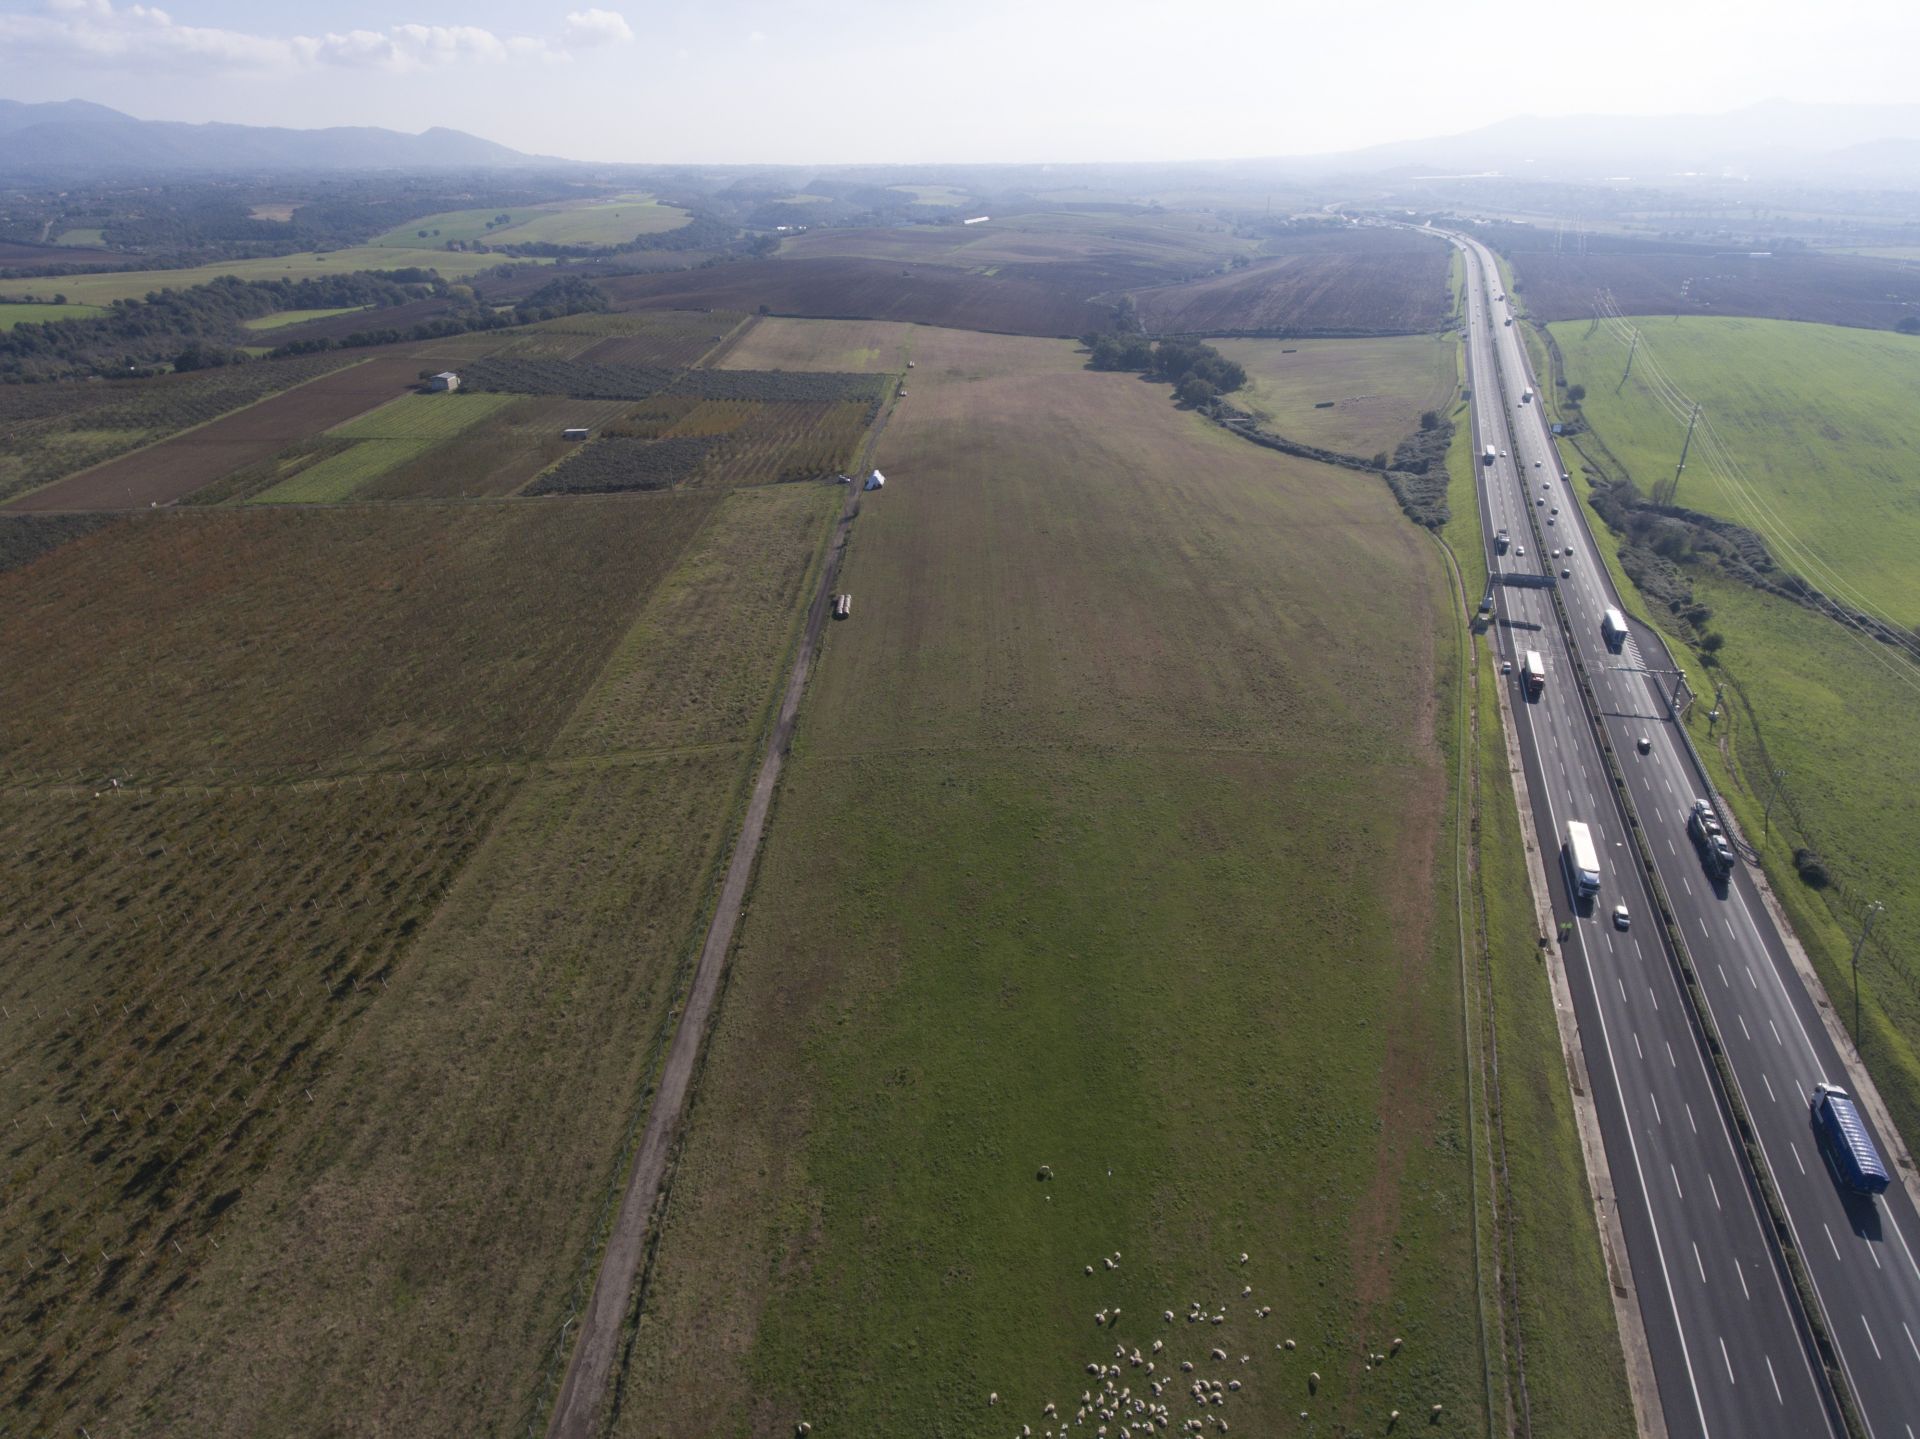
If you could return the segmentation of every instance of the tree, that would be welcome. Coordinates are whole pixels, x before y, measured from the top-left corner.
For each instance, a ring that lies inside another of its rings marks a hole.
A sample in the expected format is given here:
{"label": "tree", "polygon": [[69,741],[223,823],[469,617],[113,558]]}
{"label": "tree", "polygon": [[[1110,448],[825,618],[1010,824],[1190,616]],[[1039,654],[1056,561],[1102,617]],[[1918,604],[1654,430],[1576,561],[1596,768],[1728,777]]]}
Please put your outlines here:
{"label": "tree", "polygon": [[1219,393],[1213,385],[1196,373],[1189,373],[1180,380],[1175,389],[1176,396],[1181,403],[1190,407],[1199,408],[1211,403]]}
{"label": "tree", "polygon": [[1717,631],[1711,631],[1702,636],[1700,643],[1700,650],[1709,655],[1716,655],[1724,648],[1725,638],[1723,634]]}
{"label": "tree", "polygon": [[1587,391],[1583,384],[1574,384],[1567,389],[1566,396],[1569,403],[1577,406],[1583,402]]}
{"label": "tree", "polygon": [[1920,334],[1920,316],[1909,315],[1903,317],[1896,323],[1895,328],[1897,332],[1910,335]]}
{"label": "tree", "polygon": [[1422,412],[1419,421],[1419,428],[1423,431],[1431,431],[1438,428],[1440,421],[1440,417],[1436,411],[1430,409]]}

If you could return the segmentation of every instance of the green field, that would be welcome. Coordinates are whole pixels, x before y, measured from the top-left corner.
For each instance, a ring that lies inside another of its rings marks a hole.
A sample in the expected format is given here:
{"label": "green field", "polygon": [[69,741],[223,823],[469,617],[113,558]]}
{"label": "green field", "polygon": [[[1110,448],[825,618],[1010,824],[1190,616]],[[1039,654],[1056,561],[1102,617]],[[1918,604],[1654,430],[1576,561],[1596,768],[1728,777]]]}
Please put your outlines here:
{"label": "green field", "polygon": [[1725,484],[1698,440],[1677,496],[1679,504],[1737,521],[1763,535],[1779,562],[1830,593],[1852,592],[1902,626],[1920,625],[1920,434],[1906,421],[1920,387],[1920,339],[1893,333],[1768,320],[1693,318],[1644,324],[1645,345],[1625,386],[1617,386],[1627,350],[1615,332],[1579,322],[1553,325],[1570,381],[1587,385],[1586,417],[1644,489],[1673,475],[1687,421],[1659,402],[1651,385],[1662,374],[1698,404],[1737,462],[1747,493]]}
{"label": "green field", "polygon": [[[243,280],[302,279],[360,271],[415,267],[435,269],[446,279],[461,279],[501,263],[497,256],[424,249],[398,249],[367,245],[325,252],[219,262],[187,269],[153,270],[62,276],[58,288],[76,303],[106,305],[117,299],[141,299],[151,292],[166,289],[184,289],[230,275]],[[47,282],[0,281],[0,294],[40,293]],[[26,288],[31,282],[38,286],[30,291]]]}
{"label": "green field", "polygon": [[453,394],[406,394],[365,415],[328,430],[321,439],[352,442],[344,448],[250,498],[253,503],[333,503],[349,498],[363,487],[455,437],[513,403],[515,397],[507,394]]}
{"label": "green field", "polygon": [[[497,244],[538,243],[611,246],[681,227],[691,218],[686,211],[662,204],[648,195],[636,194],[599,199],[520,207],[452,211],[426,216],[395,228],[372,241],[371,246],[407,249],[440,247],[452,241]],[[505,224],[490,224],[503,214],[510,216]]]}
{"label": "green field", "polygon": [[21,323],[43,323],[52,321],[96,318],[108,312],[104,308],[86,304],[68,304],[14,303],[0,305],[0,331],[8,330]]}
{"label": "green field", "polygon": [[[1717,659],[1728,688],[1728,720],[1709,742],[1703,704],[1692,711],[1696,742],[1708,755],[1750,841],[1768,837],[1762,813],[1775,767],[1787,770],[1786,800],[1775,806],[1765,858],[1769,875],[1844,1017],[1851,1021],[1849,954],[1859,931],[1858,906],[1870,898],[1886,904],[1874,943],[1862,954],[1866,1059],[1903,1132],[1920,1134],[1920,973],[1898,957],[1920,952],[1920,890],[1912,861],[1920,852],[1920,808],[1904,799],[1920,782],[1920,673],[1888,646],[1850,635],[1830,619],[1695,566],[1686,572],[1726,646]],[[1875,404],[1893,405],[1920,376],[1920,345],[1899,335],[1771,321],[1692,319],[1650,325],[1632,377],[1615,391],[1625,351],[1585,325],[1554,326],[1571,381],[1589,386],[1584,408],[1596,441],[1581,441],[1603,465],[1622,465],[1644,489],[1670,478],[1684,429],[1642,384],[1646,355],[1710,413],[1760,506],[1763,532],[1792,536],[1830,563],[1848,588],[1906,622],[1920,616],[1920,581],[1902,546],[1920,542],[1920,445]],[[1696,457],[1681,480],[1680,504],[1737,519],[1755,519],[1753,504],[1728,493],[1711,465]],[[1791,860],[1802,846],[1821,854],[1841,883],[1821,893],[1802,884]],[[1640,599],[1617,569],[1616,541],[1595,517],[1594,526],[1624,594]],[[1716,673],[1695,652],[1683,661],[1709,695]],[[1793,570],[1793,550],[1774,549],[1777,560]],[[1661,606],[1637,607],[1673,627]]]}
{"label": "green field", "polygon": [[1300,442],[1364,458],[1393,448],[1416,430],[1423,410],[1445,411],[1457,394],[1454,337],[1443,336],[1315,340],[1217,339],[1208,342],[1247,369],[1248,385],[1227,398],[1229,402],[1255,415],[1267,428]]}
{"label": "green field", "polygon": [[95,247],[104,244],[103,229],[96,228],[76,228],[64,230],[53,239],[56,245],[72,246]]}
{"label": "green field", "polygon": [[243,321],[247,329],[255,331],[268,331],[348,313],[353,313],[366,307],[346,307],[283,311]]}
{"label": "green field", "polygon": [[[1087,1387],[1086,1364],[1164,1336],[1167,1365],[1220,1343],[1251,1356],[1230,1417],[1248,1433],[1274,1432],[1303,1406],[1342,1431],[1384,1429],[1388,1411],[1445,1403],[1450,1433],[1483,1426],[1458,965],[1453,936],[1447,770],[1435,741],[1457,692],[1437,632],[1446,600],[1437,553],[1375,481],[1276,457],[1144,393],[1136,377],[1089,373],[1073,344],[918,330],[912,396],[892,415],[876,456],[892,483],[863,504],[844,578],[855,617],[830,633],[783,786],[653,1267],[617,1432],[630,1435],[783,1432],[803,1417],[824,1433],[975,1433],[996,1390],[1011,1430]],[[1160,1323],[1192,1297],[1230,1312],[1221,1327]],[[1370,635],[1366,663],[1321,664],[1337,632]],[[1395,1361],[1368,1369],[1364,1354],[1403,1336]],[[1118,1304],[1127,1316],[1098,1333],[1089,1320]]]}

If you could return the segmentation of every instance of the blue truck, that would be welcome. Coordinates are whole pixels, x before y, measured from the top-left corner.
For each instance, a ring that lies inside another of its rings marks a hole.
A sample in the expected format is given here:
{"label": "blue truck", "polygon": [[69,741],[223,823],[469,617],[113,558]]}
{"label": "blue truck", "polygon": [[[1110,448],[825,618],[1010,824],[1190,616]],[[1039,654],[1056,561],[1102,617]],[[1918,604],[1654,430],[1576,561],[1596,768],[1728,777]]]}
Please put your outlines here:
{"label": "blue truck", "polygon": [[1810,1103],[1835,1167],[1844,1183],[1856,1192],[1872,1195],[1883,1192],[1889,1185],[1889,1176],[1856,1107],[1844,1089],[1821,1082],[1815,1086]]}

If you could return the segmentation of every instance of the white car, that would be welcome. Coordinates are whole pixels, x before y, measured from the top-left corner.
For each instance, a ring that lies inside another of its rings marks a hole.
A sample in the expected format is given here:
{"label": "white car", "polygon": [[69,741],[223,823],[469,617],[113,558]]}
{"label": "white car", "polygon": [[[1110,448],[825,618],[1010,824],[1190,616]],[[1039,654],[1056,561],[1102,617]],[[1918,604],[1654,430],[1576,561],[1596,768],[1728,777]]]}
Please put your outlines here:
{"label": "white car", "polygon": [[1500,672],[1504,675],[1510,675],[1513,667],[1512,663],[1509,659],[1508,661],[1503,661]]}
{"label": "white car", "polygon": [[1544,496],[1541,496],[1536,498],[1536,505],[1542,507],[1546,504]]}
{"label": "white car", "polygon": [[1526,552],[1524,546],[1516,547],[1516,557],[1524,557]]}
{"label": "white car", "polygon": [[1508,452],[1503,449],[1499,450],[1499,455],[1502,459],[1508,457]]}
{"label": "white car", "polygon": [[1570,568],[1566,567],[1563,567],[1560,572],[1560,576],[1564,579],[1570,578]]}
{"label": "white car", "polygon": [[1542,468],[1542,462],[1537,459],[1533,463],[1535,468]]}
{"label": "white car", "polygon": [[1612,913],[1612,921],[1616,929],[1624,931],[1630,928],[1631,920],[1629,911],[1625,904],[1616,905]]}

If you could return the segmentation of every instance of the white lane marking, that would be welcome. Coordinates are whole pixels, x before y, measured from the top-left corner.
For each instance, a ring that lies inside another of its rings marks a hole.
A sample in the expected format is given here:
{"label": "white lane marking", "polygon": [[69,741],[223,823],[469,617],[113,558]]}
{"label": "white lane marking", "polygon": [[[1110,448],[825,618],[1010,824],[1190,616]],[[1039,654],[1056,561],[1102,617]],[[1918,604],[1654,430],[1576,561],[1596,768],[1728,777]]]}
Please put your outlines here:
{"label": "white lane marking", "polygon": [[1677,1170],[1674,1165],[1670,1162],[1670,1172],[1677,1195],[1684,1201],[1684,1193],[1678,1179]]}
{"label": "white lane marking", "polygon": [[1670,1066],[1677,1069],[1677,1061],[1670,1042],[1665,1042],[1668,1055],[1670,1062]]}
{"label": "white lane marking", "polygon": [[1770,1102],[1777,1103],[1777,1097],[1775,1096],[1771,1086],[1770,1081],[1764,1072],[1761,1077],[1769,1095]]}
{"label": "white lane marking", "polygon": [[1725,974],[1723,966],[1716,962],[1716,967],[1719,972],[1723,982],[1723,986],[1731,987]]}
{"label": "white lane marking", "polygon": [[1623,980],[1617,974],[1616,981],[1623,1004],[1626,1004],[1626,998]]}
{"label": "white lane marking", "polygon": [[1683,1101],[1689,1122],[1690,1130],[1695,1134],[1699,1133],[1695,1122],[1693,1112],[1689,1103]]}
{"label": "white lane marking", "polygon": [[1863,1239],[1863,1243],[1866,1243],[1870,1255],[1873,1259],[1877,1270],[1883,1269],[1883,1266],[1877,1255],[1877,1246],[1870,1241]]}
{"label": "white lane marking", "polygon": [[1772,1019],[1768,1018],[1769,1027],[1772,1032],[1777,1044],[1784,1048],[1784,1043]]}
{"label": "white lane marking", "polygon": [[1642,1049],[1636,1031],[1633,1036],[1637,1054],[1640,1059],[1644,1060],[1644,1052]]}
{"label": "white lane marking", "polygon": [[1920,1277],[1920,1264],[1916,1264],[1912,1251],[1908,1246],[1903,1232],[1895,1222],[1890,1209],[1883,1216],[1888,1226],[1892,1228],[1899,1239],[1908,1258],[1910,1266],[1914,1271],[1916,1277]]}
{"label": "white lane marking", "polygon": [[1650,985],[1648,986],[1650,999],[1652,1000],[1656,1013],[1659,1009],[1657,996]]}
{"label": "white lane marking", "polygon": [[1860,1316],[1865,1330],[1876,1355],[1876,1359],[1881,1359],[1883,1356],[1864,1313]]}
{"label": "white lane marking", "polygon": [[1693,1242],[1692,1247],[1696,1260],[1696,1264],[1703,1286],[1707,1281],[1707,1277],[1704,1269],[1704,1265],[1697,1242]]}
{"label": "white lane marking", "polygon": [[1723,915],[1723,921],[1729,934],[1730,939],[1737,943],[1737,935],[1735,932],[1730,920],[1727,920]]}
{"label": "white lane marking", "polygon": [[1750,984],[1756,991],[1758,987],[1750,965],[1745,966],[1747,977],[1749,978]]}
{"label": "white lane marking", "polygon": [[1912,1332],[1906,1322],[1902,1320],[1902,1329],[1909,1341],[1910,1347],[1914,1352],[1916,1359],[1920,1359],[1920,1343],[1916,1343]]}
{"label": "white lane marking", "polygon": [[1670,837],[1666,840],[1667,846],[1671,853],[1677,854],[1672,841]]}
{"label": "white lane marking", "polygon": [[1723,1358],[1727,1371],[1730,1384],[1737,1385],[1724,1337],[1720,1337],[1720,1347],[1722,1348]]}
{"label": "white lane marking", "polygon": [[1743,1015],[1736,1014],[1736,1017],[1739,1022],[1745,1037],[1751,1042],[1751,1035],[1745,1023]]}
{"label": "white lane marking", "polygon": [[1710,939],[1710,932],[1705,923],[1704,918],[1696,917],[1704,936]]}
{"label": "white lane marking", "polygon": [[1784,1399],[1769,1356],[1765,1356],[1769,1376],[1775,1390],[1777,1402],[1783,1405]]}
{"label": "white lane marking", "polygon": [[1739,1277],[1744,1297],[1750,1301],[1751,1297],[1749,1289],[1745,1280],[1743,1267],[1736,1258],[1734,1262],[1738,1278]]}
{"label": "white lane marking", "polygon": [[1823,1230],[1828,1238],[1830,1247],[1837,1261],[1840,1257],[1837,1245],[1831,1232],[1830,1226],[1823,1221]]}
{"label": "white lane marking", "polygon": [[1795,1159],[1797,1167],[1803,1176],[1806,1172],[1805,1168],[1800,1158],[1796,1143],[1789,1141],[1789,1147]]}
{"label": "white lane marking", "polygon": [[1683,884],[1689,896],[1692,896],[1693,892],[1691,888],[1690,880],[1684,874],[1682,877]]}
{"label": "white lane marking", "polygon": [[1652,1104],[1657,1123],[1663,1124],[1664,1122],[1657,1100],[1657,1095],[1650,1093],[1650,1100]]}
{"label": "white lane marking", "polygon": [[1710,1172],[1707,1174],[1711,1193],[1715,1203],[1717,1212],[1723,1209],[1717,1193],[1717,1185],[1714,1181]]}

